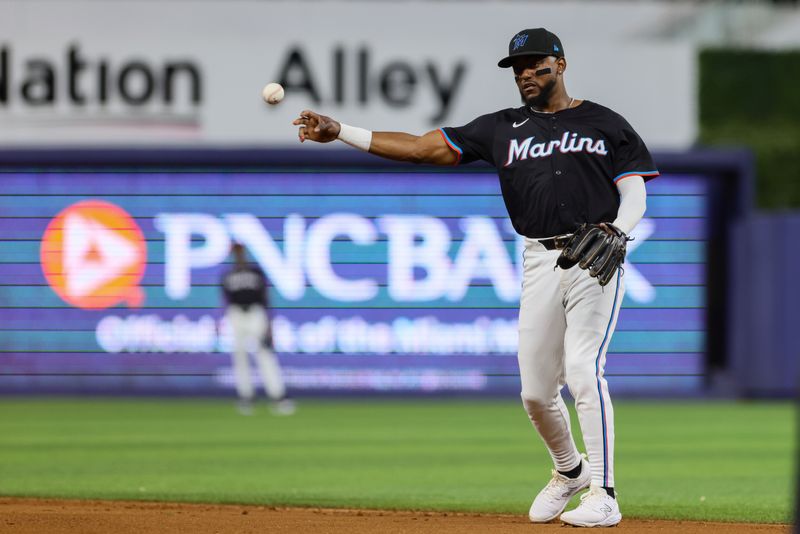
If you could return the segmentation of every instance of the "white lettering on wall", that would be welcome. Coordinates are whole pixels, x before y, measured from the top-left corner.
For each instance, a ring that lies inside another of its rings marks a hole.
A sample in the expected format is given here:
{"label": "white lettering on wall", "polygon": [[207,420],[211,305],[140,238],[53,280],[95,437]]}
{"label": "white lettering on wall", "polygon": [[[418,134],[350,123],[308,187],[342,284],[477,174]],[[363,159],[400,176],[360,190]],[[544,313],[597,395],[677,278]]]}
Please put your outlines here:
{"label": "white lettering on wall", "polygon": [[326,298],[343,302],[366,301],[375,297],[378,291],[377,284],[370,279],[350,280],[339,277],[334,270],[331,259],[331,247],[334,239],[338,236],[345,236],[358,245],[369,245],[377,239],[377,230],[368,220],[361,216],[353,214],[335,214],[319,219],[308,229],[306,265],[309,282]]}
{"label": "white lettering on wall", "polygon": [[[228,232],[222,222],[218,218],[208,214],[190,213],[157,214],[155,221],[155,227],[165,235],[165,289],[168,296],[176,301],[185,298],[189,295],[191,284],[191,269],[216,266],[225,260],[229,253],[231,243]],[[192,236],[199,236],[204,240],[201,246],[192,247]]]}
{"label": "white lettering on wall", "polygon": [[[335,262],[361,263],[361,246],[365,255],[373,257],[382,234],[386,236],[386,253],[375,264],[386,269],[387,295],[396,302],[423,302],[446,298],[451,301],[463,300],[476,281],[488,281],[498,299],[506,303],[519,300],[523,243],[506,222],[502,230],[492,218],[483,216],[466,217],[458,220],[464,238],[460,242],[453,239],[449,226],[441,218],[419,215],[387,215],[374,220],[352,213],[334,213],[321,217],[308,226],[302,216],[290,213],[284,221],[282,240],[273,238],[256,217],[250,214],[226,214],[220,217],[205,214],[175,213],[156,216],[156,226],[165,236],[165,292],[171,299],[180,300],[189,297],[193,270],[218,266],[227,259],[232,241],[241,242],[264,271],[276,291],[286,300],[297,301],[306,296],[306,287],[311,287],[326,299],[342,302],[367,302],[379,295],[379,281],[369,277],[354,278],[342,276],[336,269]],[[655,297],[655,290],[633,266],[626,262],[630,298],[648,303]],[[630,245],[630,253],[653,232],[653,222],[645,218],[633,233],[638,238]],[[344,243],[355,255],[350,259],[333,250]],[[507,243],[510,234],[515,237],[514,243]]]}
{"label": "white lettering on wall", "polygon": [[[450,261],[448,254],[451,242],[450,232],[444,222],[434,217],[426,216],[398,216],[384,216],[380,220],[381,229],[388,235],[388,277],[389,295],[396,301],[429,301],[442,297],[447,289]],[[415,278],[415,267],[424,270],[425,276],[419,279]]]}

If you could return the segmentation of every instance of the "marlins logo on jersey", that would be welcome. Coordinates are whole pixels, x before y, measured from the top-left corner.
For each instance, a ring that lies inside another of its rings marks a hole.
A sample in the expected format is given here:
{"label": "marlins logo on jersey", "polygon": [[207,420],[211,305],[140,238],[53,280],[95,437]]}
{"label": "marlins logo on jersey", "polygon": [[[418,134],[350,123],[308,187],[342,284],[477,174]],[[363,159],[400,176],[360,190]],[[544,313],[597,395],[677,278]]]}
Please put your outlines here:
{"label": "marlins logo on jersey", "polygon": [[525,160],[529,158],[538,158],[551,156],[556,149],[563,154],[574,152],[586,152],[605,156],[609,153],[606,148],[604,139],[593,139],[589,137],[578,137],[577,133],[565,131],[560,139],[534,143],[534,135],[521,141],[514,139],[509,140],[508,157],[504,166],[507,167],[517,160]]}
{"label": "marlins logo on jersey", "polygon": [[247,290],[257,291],[262,289],[264,285],[262,277],[254,271],[241,270],[243,271],[232,271],[225,277],[224,282],[226,289],[232,292]]}

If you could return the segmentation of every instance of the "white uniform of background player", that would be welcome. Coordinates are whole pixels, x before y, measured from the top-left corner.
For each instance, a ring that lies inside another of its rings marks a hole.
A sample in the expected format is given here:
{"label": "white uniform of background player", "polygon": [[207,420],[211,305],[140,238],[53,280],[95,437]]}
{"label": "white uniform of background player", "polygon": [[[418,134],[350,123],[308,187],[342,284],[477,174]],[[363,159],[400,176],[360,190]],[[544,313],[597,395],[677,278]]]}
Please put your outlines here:
{"label": "white uniform of background player", "polygon": [[232,359],[236,388],[239,399],[239,410],[244,414],[252,414],[252,404],[255,394],[255,390],[251,376],[250,353],[254,354],[258,369],[266,394],[274,403],[275,413],[287,414],[294,411],[294,403],[286,397],[286,390],[278,360],[273,350],[270,320],[268,310],[267,281],[265,276],[259,268],[247,262],[243,245],[236,243],[232,248],[235,263],[233,267],[223,275],[221,286],[227,306],[226,317],[233,335],[233,346]]}

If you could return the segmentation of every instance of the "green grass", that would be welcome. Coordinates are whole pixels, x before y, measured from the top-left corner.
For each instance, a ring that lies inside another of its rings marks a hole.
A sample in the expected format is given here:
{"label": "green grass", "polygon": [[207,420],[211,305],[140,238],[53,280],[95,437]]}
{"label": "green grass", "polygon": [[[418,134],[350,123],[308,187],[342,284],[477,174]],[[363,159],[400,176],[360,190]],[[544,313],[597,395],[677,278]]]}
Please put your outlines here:
{"label": "green grass", "polygon": [[[399,509],[414,509],[525,513],[533,496],[549,477],[549,458],[518,402],[437,401],[303,401],[295,417],[274,417],[263,407],[252,418],[237,415],[230,400],[29,399],[0,399],[0,491],[1,495],[251,503]],[[787,403],[651,403],[616,402],[617,436],[617,485],[625,517],[771,522],[789,522],[794,477],[794,407]]]}

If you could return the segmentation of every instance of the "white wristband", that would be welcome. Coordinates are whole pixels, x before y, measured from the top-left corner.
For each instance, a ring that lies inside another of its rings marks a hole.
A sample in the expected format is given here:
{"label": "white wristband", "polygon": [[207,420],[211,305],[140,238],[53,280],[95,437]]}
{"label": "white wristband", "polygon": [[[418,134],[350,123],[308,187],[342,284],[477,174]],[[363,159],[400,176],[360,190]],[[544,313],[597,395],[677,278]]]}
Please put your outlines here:
{"label": "white wristband", "polygon": [[338,135],[338,139],[354,147],[365,151],[369,151],[372,138],[372,131],[357,127],[350,126],[340,122],[340,132]]}

